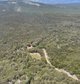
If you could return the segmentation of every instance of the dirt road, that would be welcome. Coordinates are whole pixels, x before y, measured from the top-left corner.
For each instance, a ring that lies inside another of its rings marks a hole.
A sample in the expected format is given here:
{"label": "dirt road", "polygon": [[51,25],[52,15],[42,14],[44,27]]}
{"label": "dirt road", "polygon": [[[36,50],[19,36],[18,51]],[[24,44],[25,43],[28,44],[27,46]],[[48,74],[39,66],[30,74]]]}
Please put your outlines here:
{"label": "dirt road", "polygon": [[[75,80],[80,81],[76,75],[72,75],[68,72],[66,70],[62,69],[55,68],[55,70],[61,73],[63,73],[67,75],[69,77]],[[47,63],[52,67],[56,67],[54,66],[53,66],[49,60],[49,57],[46,51],[46,49],[42,49]]]}

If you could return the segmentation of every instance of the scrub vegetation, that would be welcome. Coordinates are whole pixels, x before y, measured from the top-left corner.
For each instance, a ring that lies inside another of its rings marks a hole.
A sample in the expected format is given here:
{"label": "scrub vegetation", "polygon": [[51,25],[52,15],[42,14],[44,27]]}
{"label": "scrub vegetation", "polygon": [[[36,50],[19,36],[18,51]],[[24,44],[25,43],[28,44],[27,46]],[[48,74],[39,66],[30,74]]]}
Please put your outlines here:
{"label": "scrub vegetation", "polygon": [[75,74],[80,80],[80,12],[79,8],[80,8],[79,4],[77,5],[54,5],[52,6],[40,4],[42,5],[39,7],[27,5],[19,3],[18,5],[21,7],[21,11],[16,11],[13,5],[9,5],[6,3],[2,4],[0,4],[0,84],[80,84],[80,81],[75,80],[67,76],[66,74],[62,73],[56,71],[54,67],[52,67],[48,64],[47,63],[45,59],[44,54],[42,50],[43,48],[46,49],[47,53],[48,53],[49,59],[52,65],[60,69],[63,69],[67,71],[71,74],[73,75]]}

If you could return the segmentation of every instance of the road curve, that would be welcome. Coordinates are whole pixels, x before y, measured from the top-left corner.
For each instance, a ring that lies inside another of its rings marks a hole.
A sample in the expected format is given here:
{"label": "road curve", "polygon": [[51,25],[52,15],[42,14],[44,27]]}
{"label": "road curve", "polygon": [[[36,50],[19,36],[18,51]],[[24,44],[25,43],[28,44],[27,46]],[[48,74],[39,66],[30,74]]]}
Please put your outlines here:
{"label": "road curve", "polygon": [[[55,70],[61,73],[63,73],[67,75],[69,77],[75,80],[80,81],[76,75],[72,75],[68,72],[66,70],[62,69],[55,68]],[[46,49],[42,49],[47,63],[52,67],[56,67],[54,66],[53,66],[49,60],[48,53],[47,55]]]}

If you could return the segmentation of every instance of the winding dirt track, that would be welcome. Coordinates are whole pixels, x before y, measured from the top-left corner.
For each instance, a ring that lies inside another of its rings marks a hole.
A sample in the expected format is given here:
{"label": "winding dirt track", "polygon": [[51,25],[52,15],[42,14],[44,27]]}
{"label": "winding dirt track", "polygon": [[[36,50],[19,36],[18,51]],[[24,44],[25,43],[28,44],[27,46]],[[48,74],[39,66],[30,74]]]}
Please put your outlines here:
{"label": "winding dirt track", "polygon": [[[67,75],[69,77],[75,80],[80,81],[76,75],[72,75],[68,72],[66,70],[62,69],[55,68],[55,70],[61,73],[63,73]],[[53,66],[49,60],[48,53],[47,55],[46,49],[42,49],[47,63],[52,67],[56,67],[54,66]]]}
{"label": "winding dirt track", "polygon": [[49,60],[48,54],[47,53],[45,49],[42,49],[46,60],[48,64],[52,67],[53,67],[53,66]]}

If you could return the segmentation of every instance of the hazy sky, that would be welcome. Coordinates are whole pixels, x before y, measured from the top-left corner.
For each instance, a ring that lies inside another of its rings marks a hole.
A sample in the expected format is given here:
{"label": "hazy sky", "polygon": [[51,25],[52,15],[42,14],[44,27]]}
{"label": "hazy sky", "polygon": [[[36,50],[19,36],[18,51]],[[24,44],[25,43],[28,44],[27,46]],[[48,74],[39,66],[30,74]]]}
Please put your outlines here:
{"label": "hazy sky", "polygon": [[[54,3],[80,3],[80,0],[32,0],[32,1],[42,2],[42,3],[50,3],[50,4],[54,4]],[[0,1],[5,1],[5,0],[0,0]],[[27,1],[27,0],[24,1]],[[30,1],[28,0],[28,1]]]}
{"label": "hazy sky", "polygon": [[[37,1],[47,3],[79,3],[80,1],[80,0],[36,0]],[[35,1],[35,0],[34,0],[34,1]]]}

